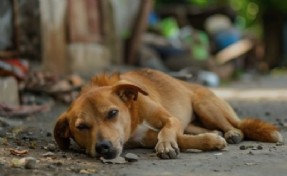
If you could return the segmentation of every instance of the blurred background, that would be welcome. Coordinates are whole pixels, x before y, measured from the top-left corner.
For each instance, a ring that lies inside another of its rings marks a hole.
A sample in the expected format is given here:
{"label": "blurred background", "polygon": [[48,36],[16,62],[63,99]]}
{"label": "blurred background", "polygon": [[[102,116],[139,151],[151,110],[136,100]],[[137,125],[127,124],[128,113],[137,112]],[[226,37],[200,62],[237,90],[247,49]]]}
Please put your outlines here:
{"label": "blurred background", "polygon": [[287,62],[287,1],[274,0],[135,0],[6,0],[0,0],[0,9],[0,102],[20,102],[15,104],[22,104],[34,98],[23,96],[27,93],[40,93],[48,95],[66,102],[72,101],[79,89],[90,76],[99,72],[124,71],[146,67],[163,71],[177,78],[206,85],[212,87],[217,87],[233,81],[260,75],[285,74]]}
{"label": "blurred background", "polygon": [[[176,162],[159,161],[155,155],[147,154],[152,151],[138,150],[141,162],[125,165],[103,165],[92,158],[88,158],[76,146],[68,152],[60,152],[53,139],[53,130],[57,117],[65,111],[69,105],[77,96],[83,85],[94,75],[100,72],[122,72],[142,68],[151,68],[159,70],[179,79],[208,86],[217,95],[226,100],[240,117],[257,117],[279,126],[286,142],[287,136],[287,0],[281,0],[0,0],[0,170],[2,175],[77,175],[81,174],[98,175],[191,175],[242,175],[286,175],[286,165],[287,147],[281,143],[275,144],[243,143],[244,151],[237,145],[229,146],[228,150],[221,153],[209,152],[205,153],[189,152],[181,155],[181,159]],[[23,169],[23,159],[32,159],[34,165],[28,167],[37,169]]]}

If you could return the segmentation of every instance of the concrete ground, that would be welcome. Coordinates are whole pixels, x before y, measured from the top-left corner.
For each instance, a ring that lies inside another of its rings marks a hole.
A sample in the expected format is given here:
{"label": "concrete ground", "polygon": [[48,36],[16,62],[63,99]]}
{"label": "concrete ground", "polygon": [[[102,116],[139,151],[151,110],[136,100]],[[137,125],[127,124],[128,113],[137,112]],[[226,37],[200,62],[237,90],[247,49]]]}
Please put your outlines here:
{"label": "concrete ground", "polygon": [[[22,120],[18,119],[12,119],[10,120],[24,121],[22,125],[11,127],[4,127],[0,128],[0,176],[5,175],[70,175],[121,175],[125,176],[146,175],[182,175],[205,176],[215,175],[226,176],[240,176],[244,175],[253,176],[273,175],[280,176],[286,175],[287,171],[287,145],[265,143],[249,141],[245,141],[236,145],[229,145],[224,151],[203,152],[192,150],[180,154],[180,158],[173,160],[161,160],[156,157],[152,150],[135,149],[124,151],[137,154],[139,157],[139,161],[125,164],[104,164],[99,160],[86,156],[77,146],[73,146],[68,152],[59,151],[54,145],[53,138],[51,135],[55,120],[59,114],[65,110],[66,106],[57,103],[50,112],[32,116]],[[249,116],[261,118],[279,126],[286,142],[287,139],[287,132],[286,128],[287,120],[287,75],[276,75],[278,76],[251,77],[224,87],[213,89],[215,93],[224,98],[229,102],[241,118]],[[16,168],[12,166],[13,160],[22,158],[28,156],[34,157],[37,161],[34,169]],[[10,154],[10,148],[29,149],[28,154],[24,156],[15,156]],[[245,146],[247,149],[241,151],[240,146]],[[50,155],[44,157],[44,154],[51,151]]]}

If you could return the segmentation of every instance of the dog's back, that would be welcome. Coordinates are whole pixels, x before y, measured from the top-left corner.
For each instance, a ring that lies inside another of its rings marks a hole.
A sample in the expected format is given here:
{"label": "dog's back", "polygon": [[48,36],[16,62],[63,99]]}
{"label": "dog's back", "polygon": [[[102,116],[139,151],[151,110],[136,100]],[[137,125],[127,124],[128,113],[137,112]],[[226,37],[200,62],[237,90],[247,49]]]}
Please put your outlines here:
{"label": "dog's back", "polygon": [[174,116],[178,118],[183,123],[181,124],[185,126],[191,121],[193,116],[192,111],[192,90],[190,89],[180,81],[161,72],[153,70],[147,69],[143,69],[141,70],[128,72],[122,75],[121,78],[129,81],[145,90],[149,93],[149,97],[160,104]]}

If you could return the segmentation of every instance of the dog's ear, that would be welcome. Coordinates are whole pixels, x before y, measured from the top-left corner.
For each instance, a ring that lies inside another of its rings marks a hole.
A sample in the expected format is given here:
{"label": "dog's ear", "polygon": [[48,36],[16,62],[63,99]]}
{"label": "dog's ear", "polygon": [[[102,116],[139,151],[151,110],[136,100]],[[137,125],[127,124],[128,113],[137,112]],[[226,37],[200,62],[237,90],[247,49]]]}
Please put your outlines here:
{"label": "dog's ear", "polygon": [[65,150],[69,148],[70,142],[70,138],[71,136],[69,126],[68,120],[65,112],[59,117],[56,123],[54,130],[54,136],[55,140],[58,145],[60,149]]}
{"label": "dog's ear", "polygon": [[138,97],[138,93],[140,93],[146,96],[148,95],[148,93],[137,86],[129,84],[119,84],[114,87],[113,90],[124,102],[127,102],[136,101]]}

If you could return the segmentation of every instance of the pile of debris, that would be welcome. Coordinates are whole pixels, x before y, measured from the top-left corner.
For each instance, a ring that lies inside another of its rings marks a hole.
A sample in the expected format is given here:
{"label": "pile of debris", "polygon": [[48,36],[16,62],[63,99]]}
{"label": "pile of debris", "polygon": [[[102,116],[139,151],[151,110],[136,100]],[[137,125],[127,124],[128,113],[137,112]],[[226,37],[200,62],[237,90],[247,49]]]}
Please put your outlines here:
{"label": "pile of debris", "polygon": [[177,74],[174,76],[184,77],[188,74],[192,75],[192,80],[208,86],[218,86],[221,80],[229,81],[233,79],[237,72],[250,68],[255,69],[255,63],[249,63],[250,62],[248,58],[252,56],[253,62],[257,61],[258,56],[253,56],[255,47],[257,47],[256,40],[249,35],[245,34],[243,30],[238,29],[228,16],[219,14],[210,15],[203,23],[203,29],[196,28],[189,24],[180,26],[177,19],[172,16],[161,16],[154,11],[150,16],[148,29],[142,37],[142,41],[139,53],[138,65],[142,67],[147,67],[169,72],[173,72]]}
{"label": "pile of debris", "polygon": [[48,111],[53,104],[54,100],[60,101],[64,103],[70,103],[75,99],[84,83],[84,80],[80,76],[76,75],[70,75],[64,78],[58,76],[51,73],[37,72],[30,71],[28,62],[26,60],[16,59],[1,59],[0,62],[0,117],[25,117],[35,113]]}

